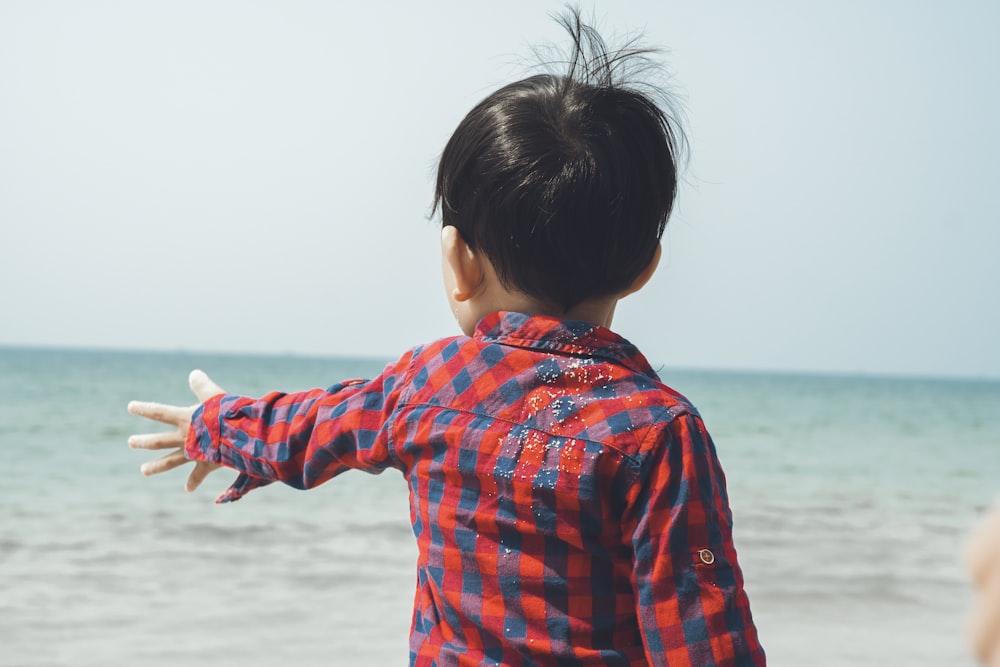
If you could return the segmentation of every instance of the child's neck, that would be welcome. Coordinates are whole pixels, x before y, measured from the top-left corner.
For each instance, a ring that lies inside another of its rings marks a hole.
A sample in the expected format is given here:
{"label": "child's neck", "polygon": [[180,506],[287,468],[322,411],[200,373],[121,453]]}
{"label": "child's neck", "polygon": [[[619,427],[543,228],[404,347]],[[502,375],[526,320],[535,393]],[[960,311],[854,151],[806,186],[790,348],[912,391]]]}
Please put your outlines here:
{"label": "child's neck", "polygon": [[607,327],[611,325],[618,299],[614,297],[606,297],[587,301],[566,310],[559,306],[547,303],[520,292],[512,292],[501,288],[484,300],[482,315],[497,311],[505,311],[518,312],[530,315],[543,315],[564,320],[579,320]]}

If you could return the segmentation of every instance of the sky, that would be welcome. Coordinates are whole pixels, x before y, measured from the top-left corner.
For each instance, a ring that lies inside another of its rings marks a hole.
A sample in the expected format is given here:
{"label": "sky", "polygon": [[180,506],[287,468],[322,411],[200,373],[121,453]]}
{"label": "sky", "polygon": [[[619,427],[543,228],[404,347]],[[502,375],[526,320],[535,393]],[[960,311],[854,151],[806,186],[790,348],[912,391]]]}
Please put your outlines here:
{"label": "sky", "polygon": [[[438,221],[429,218],[436,158],[464,113],[493,89],[531,73],[532,46],[566,41],[550,15],[563,4],[538,0],[338,3],[302,0],[149,2],[0,0],[0,345],[56,346],[394,357],[415,344],[457,333],[441,288]],[[993,198],[1000,178],[1000,94],[994,69],[1000,60],[1000,5],[989,1],[683,2],[618,0],[580,5],[608,37],[643,33],[646,44],[663,48],[692,149],[678,203],[664,239],[664,261],[648,287],[620,303],[613,328],[639,346],[655,365],[690,368],[1000,378],[1000,230]]]}

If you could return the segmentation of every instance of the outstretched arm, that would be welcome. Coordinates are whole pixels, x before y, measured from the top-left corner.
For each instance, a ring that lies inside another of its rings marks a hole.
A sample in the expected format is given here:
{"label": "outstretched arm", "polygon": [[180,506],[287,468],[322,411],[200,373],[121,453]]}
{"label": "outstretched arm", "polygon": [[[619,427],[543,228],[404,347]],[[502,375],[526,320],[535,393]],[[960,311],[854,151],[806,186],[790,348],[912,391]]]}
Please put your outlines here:
{"label": "outstretched arm", "polygon": [[399,400],[414,351],[410,351],[373,380],[353,380],[318,389],[289,394],[275,391],[258,399],[225,394],[201,372],[192,373],[192,386],[202,403],[188,408],[146,403],[130,403],[130,412],[175,426],[175,432],[132,437],[130,446],[148,449],[182,448],[145,465],[145,474],[164,472],[193,459],[208,465],[197,464],[186,488],[195,489],[207,473],[221,466],[237,470],[240,474],[231,487],[216,502],[235,501],[250,491],[278,480],[301,490],[314,487],[351,468],[377,473],[396,463],[390,448],[391,416]]}
{"label": "outstretched arm", "polygon": [[[173,431],[132,435],[128,441],[129,446],[136,449],[159,450],[170,449],[174,450],[158,458],[143,464],[141,468],[142,473],[148,476],[162,473],[191,462],[184,454],[184,447],[193,414],[199,405],[183,407],[150,402],[133,401],[128,404],[128,410],[131,414],[163,423],[174,427]],[[217,395],[225,392],[200,370],[193,370],[189,376],[189,385],[200,404]],[[185,490],[192,493],[210,473],[222,466],[204,461],[196,461],[194,467],[187,480]]]}

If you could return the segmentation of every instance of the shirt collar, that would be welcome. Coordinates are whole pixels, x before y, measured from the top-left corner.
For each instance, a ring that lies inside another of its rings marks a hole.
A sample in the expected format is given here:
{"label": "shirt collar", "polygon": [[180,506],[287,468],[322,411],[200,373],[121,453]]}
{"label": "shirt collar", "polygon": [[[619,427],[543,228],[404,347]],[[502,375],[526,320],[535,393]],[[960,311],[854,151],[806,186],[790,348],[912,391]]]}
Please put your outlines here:
{"label": "shirt collar", "polygon": [[499,311],[488,314],[478,323],[473,334],[474,338],[506,345],[574,356],[602,358],[658,380],[658,376],[652,369],[646,359],[633,344],[605,327],[588,322],[573,320],[562,320],[548,316]]}

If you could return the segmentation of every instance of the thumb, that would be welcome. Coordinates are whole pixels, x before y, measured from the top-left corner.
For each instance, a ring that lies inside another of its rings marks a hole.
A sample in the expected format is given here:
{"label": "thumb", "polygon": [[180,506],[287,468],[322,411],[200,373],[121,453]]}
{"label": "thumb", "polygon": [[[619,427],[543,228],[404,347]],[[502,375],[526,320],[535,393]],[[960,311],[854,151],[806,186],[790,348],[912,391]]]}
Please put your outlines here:
{"label": "thumb", "polygon": [[200,402],[204,402],[214,396],[225,393],[223,389],[215,384],[203,371],[195,369],[189,374],[189,386]]}

